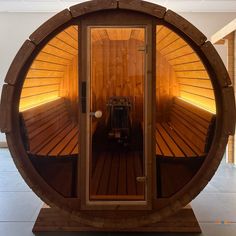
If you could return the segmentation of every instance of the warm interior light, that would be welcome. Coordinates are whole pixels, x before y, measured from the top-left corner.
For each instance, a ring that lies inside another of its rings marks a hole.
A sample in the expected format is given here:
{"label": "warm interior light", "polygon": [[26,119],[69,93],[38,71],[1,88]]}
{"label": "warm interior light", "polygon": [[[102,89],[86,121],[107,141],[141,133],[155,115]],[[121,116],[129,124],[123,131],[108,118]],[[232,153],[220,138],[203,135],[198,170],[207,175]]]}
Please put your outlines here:
{"label": "warm interior light", "polygon": [[107,40],[112,41],[127,41],[131,39],[134,39],[144,41],[145,35],[144,36],[145,33],[144,28],[140,28],[120,27],[104,27],[106,28],[100,27],[95,27],[91,29],[91,36],[93,41]]}
{"label": "warm interior light", "polygon": [[51,98],[42,102],[36,104],[30,105],[24,107],[20,107],[19,111],[21,112],[34,108],[39,106],[50,102],[53,101],[60,99],[60,97],[55,97],[57,98]]}
{"label": "warm interior light", "polygon": [[180,99],[195,106],[200,108],[204,110],[213,114],[217,114],[216,113],[215,109],[211,109],[207,107],[202,106],[196,102],[194,102],[185,98],[181,97],[178,98]]}

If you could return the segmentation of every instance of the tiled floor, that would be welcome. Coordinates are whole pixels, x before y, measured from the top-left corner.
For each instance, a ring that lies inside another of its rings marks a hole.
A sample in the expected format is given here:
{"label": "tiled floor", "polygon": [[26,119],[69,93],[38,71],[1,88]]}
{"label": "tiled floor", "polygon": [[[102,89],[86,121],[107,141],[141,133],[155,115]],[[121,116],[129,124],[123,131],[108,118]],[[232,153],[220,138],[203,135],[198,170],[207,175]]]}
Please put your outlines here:
{"label": "tiled floor", "polygon": [[[0,236],[33,236],[32,227],[39,211],[42,205],[42,201],[35,195],[23,181],[16,168],[7,149],[0,149]],[[203,232],[201,236],[236,236],[236,168],[231,165],[227,165],[223,162],[212,180],[204,190],[191,204],[200,223]],[[67,234],[50,233],[41,235],[61,236],[68,235],[81,235],[85,236],[90,235],[96,236],[111,235],[126,235],[119,233],[91,233]],[[164,235],[152,233],[148,235]],[[176,235],[174,234],[164,234],[170,236]],[[186,236],[190,236],[190,234],[183,234]],[[132,236],[137,234],[128,234]]]}

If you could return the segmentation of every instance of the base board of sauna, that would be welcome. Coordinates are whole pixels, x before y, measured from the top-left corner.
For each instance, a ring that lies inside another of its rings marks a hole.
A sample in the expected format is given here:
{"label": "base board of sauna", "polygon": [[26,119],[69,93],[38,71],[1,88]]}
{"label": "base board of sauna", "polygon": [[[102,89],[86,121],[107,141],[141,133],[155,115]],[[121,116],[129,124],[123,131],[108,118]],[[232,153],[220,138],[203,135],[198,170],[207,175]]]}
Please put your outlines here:
{"label": "base board of sauna", "polygon": [[113,232],[111,231],[119,232],[117,231],[124,232],[158,232],[181,233],[201,233],[201,230],[197,220],[192,209],[190,205],[187,206],[179,211],[174,215],[167,218],[160,222],[149,225],[136,228],[127,229],[123,229],[115,228],[117,229],[106,228],[100,229],[102,228],[95,228],[90,226],[84,225],[77,221],[71,219],[71,217],[64,213],[56,209],[49,207],[45,205],[40,211],[37,219],[33,228],[33,233],[50,232]]}

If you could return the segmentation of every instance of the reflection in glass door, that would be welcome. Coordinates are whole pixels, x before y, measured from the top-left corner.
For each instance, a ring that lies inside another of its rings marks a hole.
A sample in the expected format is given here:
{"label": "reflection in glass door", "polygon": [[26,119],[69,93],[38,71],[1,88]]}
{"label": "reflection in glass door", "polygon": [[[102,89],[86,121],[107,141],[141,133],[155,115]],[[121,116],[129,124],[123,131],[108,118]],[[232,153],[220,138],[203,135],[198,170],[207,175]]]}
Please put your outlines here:
{"label": "reflection in glass door", "polygon": [[126,201],[130,200],[134,201],[145,200],[145,187],[146,177],[144,154],[144,120],[144,107],[145,49],[145,28],[109,27],[90,27],[89,30],[89,60],[90,64],[89,71],[89,94],[90,98],[89,109],[90,140],[89,163],[89,201],[100,200]]}

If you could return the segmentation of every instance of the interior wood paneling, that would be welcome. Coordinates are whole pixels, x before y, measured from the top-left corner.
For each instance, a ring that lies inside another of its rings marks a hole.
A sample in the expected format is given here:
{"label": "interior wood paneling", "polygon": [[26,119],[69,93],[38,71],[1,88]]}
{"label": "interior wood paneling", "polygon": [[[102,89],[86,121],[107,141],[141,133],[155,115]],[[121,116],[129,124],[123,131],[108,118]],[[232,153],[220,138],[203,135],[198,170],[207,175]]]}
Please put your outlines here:
{"label": "interior wood paneling", "polygon": [[[196,105],[206,109],[214,113],[216,112],[215,98],[213,88],[208,74],[203,64],[198,56],[186,41],[185,41],[173,31],[162,25],[161,25],[156,28],[157,35],[157,39],[156,43],[157,47],[157,61],[159,54],[159,58],[164,57],[171,66],[174,72],[176,80],[179,86],[179,96],[184,99]],[[157,65],[157,71],[162,69],[161,67]],[[158,83],[158,77],[157,79],[157,85]],[[158,101],[158,95],[157,98]]]}
{"label": "interior wood paneling", "polygon": [[157,52],[156,71],[156,121],[159,122],[166,121],[169,115],[170,106],[172,102],[172,98],[176,96],[179,96],[179,85],[177,82],[176,76],[172,66],[170,64],[164,56],[158,51]]}
{"label": "interior wood paneling", "polygon": [[77,26],[71,26],[58,34],[44,46],[31,65],[26,76],[21,94],[20,105],[20,111],[24,110],[55,99],[59,97],[68,97],[74,103],[78,96],[78,31]]}
{"label": "interior wood paneling", "polygon": [[61,82],[60,87],[60,97],[65,97],[70,103],[71,109],[70,109],[73,113],[73,117],[78,117],[78,98],[79,94],[78,77],[78,56],[77,56],[73,58],[70,65],[68,65],[67,70],[63,79]]}
{"label": "interior wood paneling", "polygon": [[144,42],[132,38],[128,40],[106,40],[93,42],[92,47],[92,56],[91,60],[92,66],[91,72],[92,76],[92,83],[93,99],[97,100],[93,102],[95,108],[92,109],[101,110],[106,113],[106,104],[109,98],[113,96],[127,96],[132,98],[135,105],[134,109],[135,115],[132,117],[142,117],[143,90],[144,66],[144,52],[139,50],[140,47],[144,45]]}
{"label": "interior wood paneling", "polygon": [[[105,105],[109,97],[114,96],[131,96],[135,100],[137,115],[141,114],[143,91],[143,83],[140,75],[143,74],[143,54],[141,50],[144,45],[144,31],[137,28],[93,28],[92,38],[94,57],[92,73],[95,76],[93,80],[97,82],[93,84],[97,102],[94,109],[103,109],[105,113]],[[172,96],[179,96],[197,105],[205,108],[215,113],[215,107],[214,94],[210,80],[203,64],[200,59],[190,46],[179,36],[165,26],[157,26],[157,60],[156,64],[157,70],[156,88],[157,114],[157,120],[161,121],[166,119]],[[37,56],[31,66],[27,74],[21,96],[20,111],[41,103],[49,101],[58,97],[67,97],[71,102],[74,111],[76,112],[76,106],[78,95],[78,31],[77,26],[71,26],[66,29],[54,37],[42,50]],[[126,63],[129,59],[131,63]]]}
{"label": "interior wood paneling", "polygon": [[120,41],[126,41],[132,39],[141,40],[139,41],[144,41],[145,36],[144,35],[144,30],[140,30],[140,28],[126,28],[122,27],[122,28],[117,27],[109,28],[105,27],[107,28],[93,28],[92,30],[93,32],[91,36],[92,40],[92,42],[99,41],[100,41],[101,44],[103,40]]}

